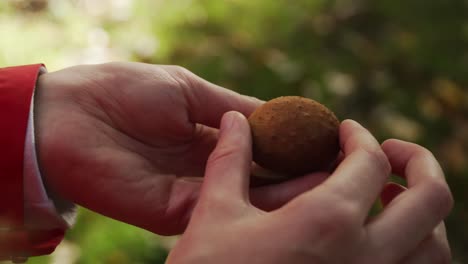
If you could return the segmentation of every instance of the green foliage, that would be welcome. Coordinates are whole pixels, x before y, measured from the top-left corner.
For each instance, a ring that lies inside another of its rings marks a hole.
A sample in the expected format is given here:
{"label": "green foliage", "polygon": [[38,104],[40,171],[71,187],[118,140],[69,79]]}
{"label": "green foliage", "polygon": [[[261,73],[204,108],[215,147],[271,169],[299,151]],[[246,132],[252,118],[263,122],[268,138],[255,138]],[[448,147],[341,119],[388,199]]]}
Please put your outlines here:
{"label": "green foliage", "polygon": [[[21,7],[18,2],[35,2],[31,0],[0,1],[0,65],[45,62],[52,70],[79,63],[112,60],[133,60],[151,63],[183,65],[209,81],[231,89],[267,100],[282,95],[300,95],[313,98],[324,103],[334,110],[341,119],[352,118],[364,124],[381,140],[393,137],[417,142],[431,150],[442,164],[456,201],[454,211],[447,221],[447,228],[456,261],[463,263],[468,261],[464,248],[468,245],[467,211],[468,189],[468,104],[468,2],[464,0],[401,1],[381,0],[299,0],[295,1],[247,0],[206,0],[192,1],[186,0],[160,1],[150,0],[106,1],[50,1],[48,6],[38,9]],[[159,245],[160,239],[140,230],[86,212],[81,215],[77,225],[68,236],[69,241],[79,246],[81,254],[78,263],[161,263],[166,253]],[[128,2],[128,7],[116,8],[115,2]]]}
{"label": "green foliage", "polygon": [[161,264],[167,255],[167,251],[159,246],[159,241],[155,236],[145,231],[108,218],[104,218],[83,209],[75,227],[67,234],[67,238],[80,245],[80,251],[85,252],[79,260],[77,264],[86,263],[155,263],[146,261],[151,260]]}

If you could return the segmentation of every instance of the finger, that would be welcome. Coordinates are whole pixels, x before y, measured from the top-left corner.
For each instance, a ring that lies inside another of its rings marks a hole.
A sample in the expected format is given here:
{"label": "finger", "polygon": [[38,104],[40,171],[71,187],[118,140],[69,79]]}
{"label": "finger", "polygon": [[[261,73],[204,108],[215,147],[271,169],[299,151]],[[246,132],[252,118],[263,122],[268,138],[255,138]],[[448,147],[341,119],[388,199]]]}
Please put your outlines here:
{"label": "finger", "polygon": [[447,216],[453,205],[453,199],[450,191],[445,181],[443,173],[438,163],[430,152],[418,145],[397,140],[388,140],[381,146],[388,157],[394,172],[403,176],[407,179],[408,189],[402,193],[379,215],[367,226],[369,238],[375,241],[382,250],[386,248],[392,248],[392,252],[388,253],[388,258],[394,259],[394,252],[404,252],[414,248]]}
{"label": "finger", "polygon": [[447,264],[451,263],[451,252],[449,244],[446,236],[446,232],[444,223],[442,221],[435,229],[430,236],[425,239],[411,254],[405,257],[403,261],[399,262],[402,264],[419,264],[423,263],[428,264]]}
{"label": "finger", "polygon": [[306,175],[302,177],[293,179],[280,183],[258,187],[251,190],[250,196],[252,204],[258,208],[267,211],[271,211],[279,208],[300,194],[312,189],[322,183],[329,175],[328,173],[321,172]]}
{"label": "finger", "polygon": [[[253,205],[258,208],[265,211],[271,211],[279,208],[302,193],[314,188],[324,181],[330,174],[321,172],[306,175],[302,177],[293,179],[279,183],[266,185],[259,187],[250,189],[250,199]],[[192,210],[195,206],[198,198],[198,191],[202,182],[202,178],[186,177],[176,179],[172,187],[174,195],[169,200],[169,209],[165,211],[169,216],[170,219],[176,219],[176,221],[170,221],[171,225],[171,230],[175,230],[168,234],[178,234],[184,230],[192,215]]]}
{"label": "finger", "polygon": [[172,70],[170,72],[180,79],[185,81],[184,82],[183,92],[187,101],[189,118],[192,123],[198,123],[217,128],[224,113],[231,111],[236,111],[241,113],[247,117],[258,107],[263,103],[262,101],[253,97],[246,96],[216,85],[209,82],[199,77],[187,70],[179,67],[171,66],[163,66]]}
{"label": "finger", "polygon": [[347,120],[342,122],[340,129],[340,143],[345,157],[331,176],[320,186],[315,189],[319,192],[313,194],[318,196],[331,194],[340,196],[340,200],[348,201],[354,204],[360,221],[364,222],[370,209],[380,193],[389,176],[390,168],[388,161],[380,146],[374,137],[364,128],[355,121]]}
{"label": "finger", "polygon": [[241,200],[248,202],[248,193],[251,159],[251,135],[249,126],[246,118],[241,114],[237,112],[227,112],[223,118],[221,124],[219,139],[218,143],[208,160],[206,168],[205,177],[201,192],[201,199],[208,197],[236,200]]}

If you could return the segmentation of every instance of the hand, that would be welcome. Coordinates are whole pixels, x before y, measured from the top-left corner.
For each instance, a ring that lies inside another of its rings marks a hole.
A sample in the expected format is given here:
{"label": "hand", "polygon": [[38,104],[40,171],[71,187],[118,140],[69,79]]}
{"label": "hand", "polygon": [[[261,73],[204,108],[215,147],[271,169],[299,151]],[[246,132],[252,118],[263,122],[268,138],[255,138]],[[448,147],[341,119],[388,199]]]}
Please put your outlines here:
{"label": "hand", "polygon": [[[436,159],[428,150],[414,144],[392,139],[383,143],[382,148],[388,157],[391,164],[393,173],[407,179],[408,189],[399,185],[391,183],[386,184],[381,194],[381,200],[385,208],[381,215],[374,219],[373,230],[384,229],[394,226],[399,228],[393,228],[393,234],[387,232],[387,240],[380,243],[382,244],[401,241],[394,247],[395,251],[411,252],[398,263],[404,264],[435,263],[451,263],[451,253],[446,234],[445,226],[443,221],[437,222],[437,220],[446,217],[453,205],[453,198],[444,179],[444,175]],[[431,232],[427,233],[434,224],[438,224]]]}
{"label": "hand", "polygon": [[[333,174],[321,184],[300,195],[282,207],[272,212],[265,212],[251,205],[248,192],[249,180],[249,166],[251,158],[251,139],[247,120],[239,113],[228,113],[223,117],[219,142],[209,159],[199,200],[186,231],[169,256],[168,263],[348,263],[413,263],[449,263],[450,256],[441,221],[448,213],[452,205],[452,198],[439,166],[431,154],[417,145],[394,140],[386,142],[382,149],[370,133],[354,121],[344,121],[340,128],[340,141],[345,157]],[[399,186],[389,184],[382,195],[387,202],[394,198],[381,214],[374,219],[368,219],[368,212],[386,184],[391,169],[408,179],[409,188],[399,194],[393,190],[403,191]]]}
{"label": "hand", "polygon": [[[217,142],[219,121],[225,112],[235,110],[248,115],[263,102],[256,99],[244,96],[212,84],[182,68],[174,66],[159,66],[136,63],[110,63],[100,65],[78,66],[40,76],[35,97],[35,112],[36,138],[39,164],[47,187],[51,192],[97,212],[160,234],[177,234],[184,230],[198,197],[201,181],[194,177],[203,177],[206,160]],[[262,208],[273,209],[307,189],[316,181],[312,176],[277,185],[257,188],[251,192],[256,204]]]}

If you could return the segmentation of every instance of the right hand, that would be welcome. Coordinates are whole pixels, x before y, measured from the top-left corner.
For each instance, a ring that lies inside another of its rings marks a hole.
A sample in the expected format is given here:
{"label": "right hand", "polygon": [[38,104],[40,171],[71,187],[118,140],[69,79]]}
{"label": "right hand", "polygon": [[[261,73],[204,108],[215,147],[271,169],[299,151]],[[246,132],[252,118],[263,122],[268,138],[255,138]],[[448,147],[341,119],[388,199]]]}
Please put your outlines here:
{"label": "right hand", "polygon": [[[452,207],[452,197],[439,165],[430,152],[414,144],[393,140],[387,141],[381,147],[370,133],[356,122],[344,121],[340,128],[341,147],[344,152],[344,159],[332,175],[321,184],[297,197],[279,209],[271,212],[265,212],[251,205],[248,191],[251,156],[251,140],[248,123],[241,114],[230,112],[223,117],[219,142],[209,158],[199,200],[186,231],[169,256],[167,263],[363,263],[450,263],[450,253],[442,221]],[[368,212],[380,194],[387,205],[383,212],[373,219],[368,219]],[[406,177],[409,186],[407,190],[397,185],[387,183],[391,169],[397,174]]]}

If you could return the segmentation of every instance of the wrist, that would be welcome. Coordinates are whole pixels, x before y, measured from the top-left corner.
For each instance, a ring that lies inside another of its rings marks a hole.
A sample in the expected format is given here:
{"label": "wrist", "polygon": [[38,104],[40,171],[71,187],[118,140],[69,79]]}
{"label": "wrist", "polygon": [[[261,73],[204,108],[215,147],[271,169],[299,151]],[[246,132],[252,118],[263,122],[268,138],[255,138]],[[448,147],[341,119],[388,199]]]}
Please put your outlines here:
{"label": "wrist", "polygon": [[48,73],[44,73],[38,77],[38,80],[36,86],[33,103],[33,112],[34,118],[33,122],[35,127],[34,132],[35,141],[36,157],[38,165],[39,170],[41,174],[44,186],[48,190],[50,189],[49,184],[54,181],[49,177],[47,177],[51,175],[47,171],[47,166],[48,162],[46,162],[48,143],[47,138],[49,138],[48,131],[51,127],[46,125],[47,119],[47,114],[49,106],[52,102],[48,102],[50,96],[48,95],[49,91],[48,83],[45,80]]}
{"label": "wrist", "polygon": [[[47,175],[40,169],[38,157],[38,152],[39,144],[36,144],[37,137],[35,132],[37,131],[36,121],[40,120],[36,114],[37,98],[38,92],[45,87],[39,87],[41,82],[37,81],[31,102],[26,139],[24,162],[24,177],[25,183],[24,187],[25,195],[25,223],[29,228],[36,229],[59,228],[64,229],[71,225],[75,218],[75,206],[71,203],[62,199],[49,189],[48,178],[44,176]],[[45,73],[45,67],[39,73],[39,80]]]}
{"label": "wrist", "polygon": [[53,202],[56,211],[63,219],[69,225],[73,224],[75,217],[75,206],[72,202],[68,201],[69,197],[64,192],[60,185],[61,181],[56,176],[63,176],[54,172],[51,167],[59,166],[60,159],[56,156],[51,156],[51,149],[54,148],[54,142],[57,135],[53,135],[56,126],[58,125],[58,120],[49,114],[56,112],[54,109],[56,104],[62,101],[54,92],[59,89],[54,89],[53,83],[49,79],[50,73],[44,73],[39,76],[36,86],[33,103],[34,109],[34,118],[35,156],[37,161],[37,165],[42,181],[44,187],[49,200]]}

